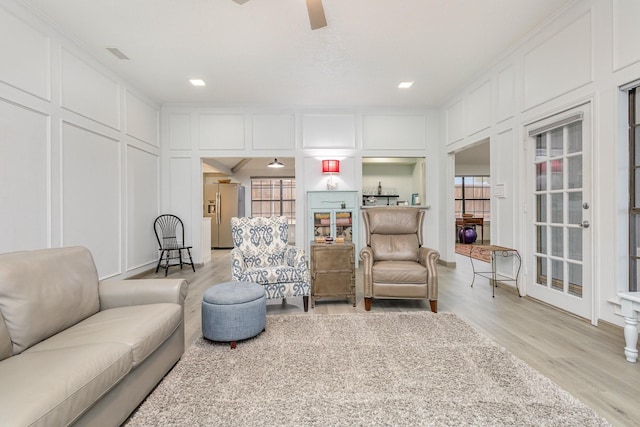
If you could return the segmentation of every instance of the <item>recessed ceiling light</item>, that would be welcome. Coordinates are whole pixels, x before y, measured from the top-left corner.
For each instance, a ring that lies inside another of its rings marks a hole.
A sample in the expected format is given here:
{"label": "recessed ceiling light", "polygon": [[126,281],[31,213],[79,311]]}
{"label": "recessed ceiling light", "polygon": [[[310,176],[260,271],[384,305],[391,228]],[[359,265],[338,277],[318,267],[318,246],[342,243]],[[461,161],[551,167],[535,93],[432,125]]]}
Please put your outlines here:
{"label": "recessed ceiling light", "polygon": [[204,86],[207,84],[201,79],[189,79],[190,83],[194,86]]}
{"label": "recessed ceiling light", "polygon": [[414,81],[408,81],[404,82],[401,82],[398,86],[398,88],[404,89],[409,88],[413,85]]}

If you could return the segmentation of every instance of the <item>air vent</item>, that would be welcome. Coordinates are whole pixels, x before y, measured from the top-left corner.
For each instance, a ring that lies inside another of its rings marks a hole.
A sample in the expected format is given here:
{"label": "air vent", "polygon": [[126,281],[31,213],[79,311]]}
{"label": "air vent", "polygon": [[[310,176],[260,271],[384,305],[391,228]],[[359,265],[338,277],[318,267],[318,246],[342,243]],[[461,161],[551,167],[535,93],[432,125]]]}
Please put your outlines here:
{"label": "air vent", "polygon": [[107,48],[105,48],[109,51],[120,60],[128,60],[131,58],[127,57],[122,51],[121,52],[118,48],[113,47]]}

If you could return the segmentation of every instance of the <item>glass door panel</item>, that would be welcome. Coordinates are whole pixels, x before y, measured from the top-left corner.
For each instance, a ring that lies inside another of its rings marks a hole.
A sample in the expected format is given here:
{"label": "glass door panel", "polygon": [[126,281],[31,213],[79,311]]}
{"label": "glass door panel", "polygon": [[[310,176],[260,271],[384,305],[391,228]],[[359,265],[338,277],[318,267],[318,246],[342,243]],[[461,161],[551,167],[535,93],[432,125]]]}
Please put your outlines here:
{"label": "glass door panel", "polygon": [[352,241],[352,224],[353,220],[352,215],[352,211],[338,211],[335,213],[336,219],[335,217],[336,233],[336,237],[344,237],[345,241],[350,242]]}
{"label": "glass door panel", "polygon": [[533,223],[533,257],[535,272],[533,279],[534,285],[528,295],[583,317],[590,317],[591,311],[590,292],[585,291],[585,283],[590,283],[590,275],[585,272],[590,251],[589,206],[587,202],[590,190],[585,184],[589,182],[588,167],[590,154],[587,150],[590,145],[585,137],[588,133],[588,128],[583,118],[585,114],[580,114],[574,121],[558,119],[558,127],[553,127],[553,118],[548,119],[546,126],[538,124],[541,134],[532,135],[532,151],[530,159],[533,195],[531,200],[534,205],[530,218]]}
{"label": "glass door panel", "polygon": [[327,237],[332,235],[331,230],[331,211],[325,212],[313,212],[314,228],[314,237]]}

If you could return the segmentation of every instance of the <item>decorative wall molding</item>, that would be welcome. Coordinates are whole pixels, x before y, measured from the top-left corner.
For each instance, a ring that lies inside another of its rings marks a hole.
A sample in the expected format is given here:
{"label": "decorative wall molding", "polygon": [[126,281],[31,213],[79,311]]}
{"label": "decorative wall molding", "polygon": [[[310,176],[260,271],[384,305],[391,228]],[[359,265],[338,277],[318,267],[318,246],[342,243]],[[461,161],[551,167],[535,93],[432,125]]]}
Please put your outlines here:
{"label": "decorative wall molding", "polygon": [[230,150],[245,149],[245,118],[244,114],[228,114],[206,113],[198,113],[199,149]]}
{"label": "decorative wall molding", "polygon": [[467,124],[466,128],[468,136],[475,134],[490,127],[492,123],[492,89],[491,80],[487,80],[476,88],[469,92],[466,98],[466,110]]}
{"label": "decorative wall molding", "polygon": [[411,114],[407,115],[397,114],[388,114],[384,115],[376,114],[365,114],[363,117],[363,149],[378,150],[397,150],[401,149],[414,150],[426,149],[426,118],[424,114]]}
{"label": "decorative wall molding", "polygon": [[590,8],[589,10],[524,54],[523,63],[523,110],[529,109],[592,82],[593,78],[593,62],[592,17]]}
{"label": "decorative wall molding", "polygon": [[121,130],[120,91],[120,84],[108,77],[81,58],[62,47],[61,52],[61,107],[80,115],[117,130]]}
{"label": "decorative wall molding", "polygon": [[308,113],[302,115],[302,140],[303,148],[307,149],[312,148],[342,148],[351,149],[355,148],[356,131],[355,114],[316,114]]}

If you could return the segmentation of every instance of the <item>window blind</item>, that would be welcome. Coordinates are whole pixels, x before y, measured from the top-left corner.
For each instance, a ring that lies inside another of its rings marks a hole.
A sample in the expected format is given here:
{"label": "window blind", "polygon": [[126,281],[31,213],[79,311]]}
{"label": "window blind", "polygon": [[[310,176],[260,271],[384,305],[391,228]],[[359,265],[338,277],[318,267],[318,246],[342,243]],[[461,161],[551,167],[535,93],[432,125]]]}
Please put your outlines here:
{"label": "window blind", "polygon": [[578,113],[572,115],[538,127],[534,127],[529,130],[529,136],[532,137],[545,133],[551,130],[566,126],[566,125],[583,120],[583,113]]}

